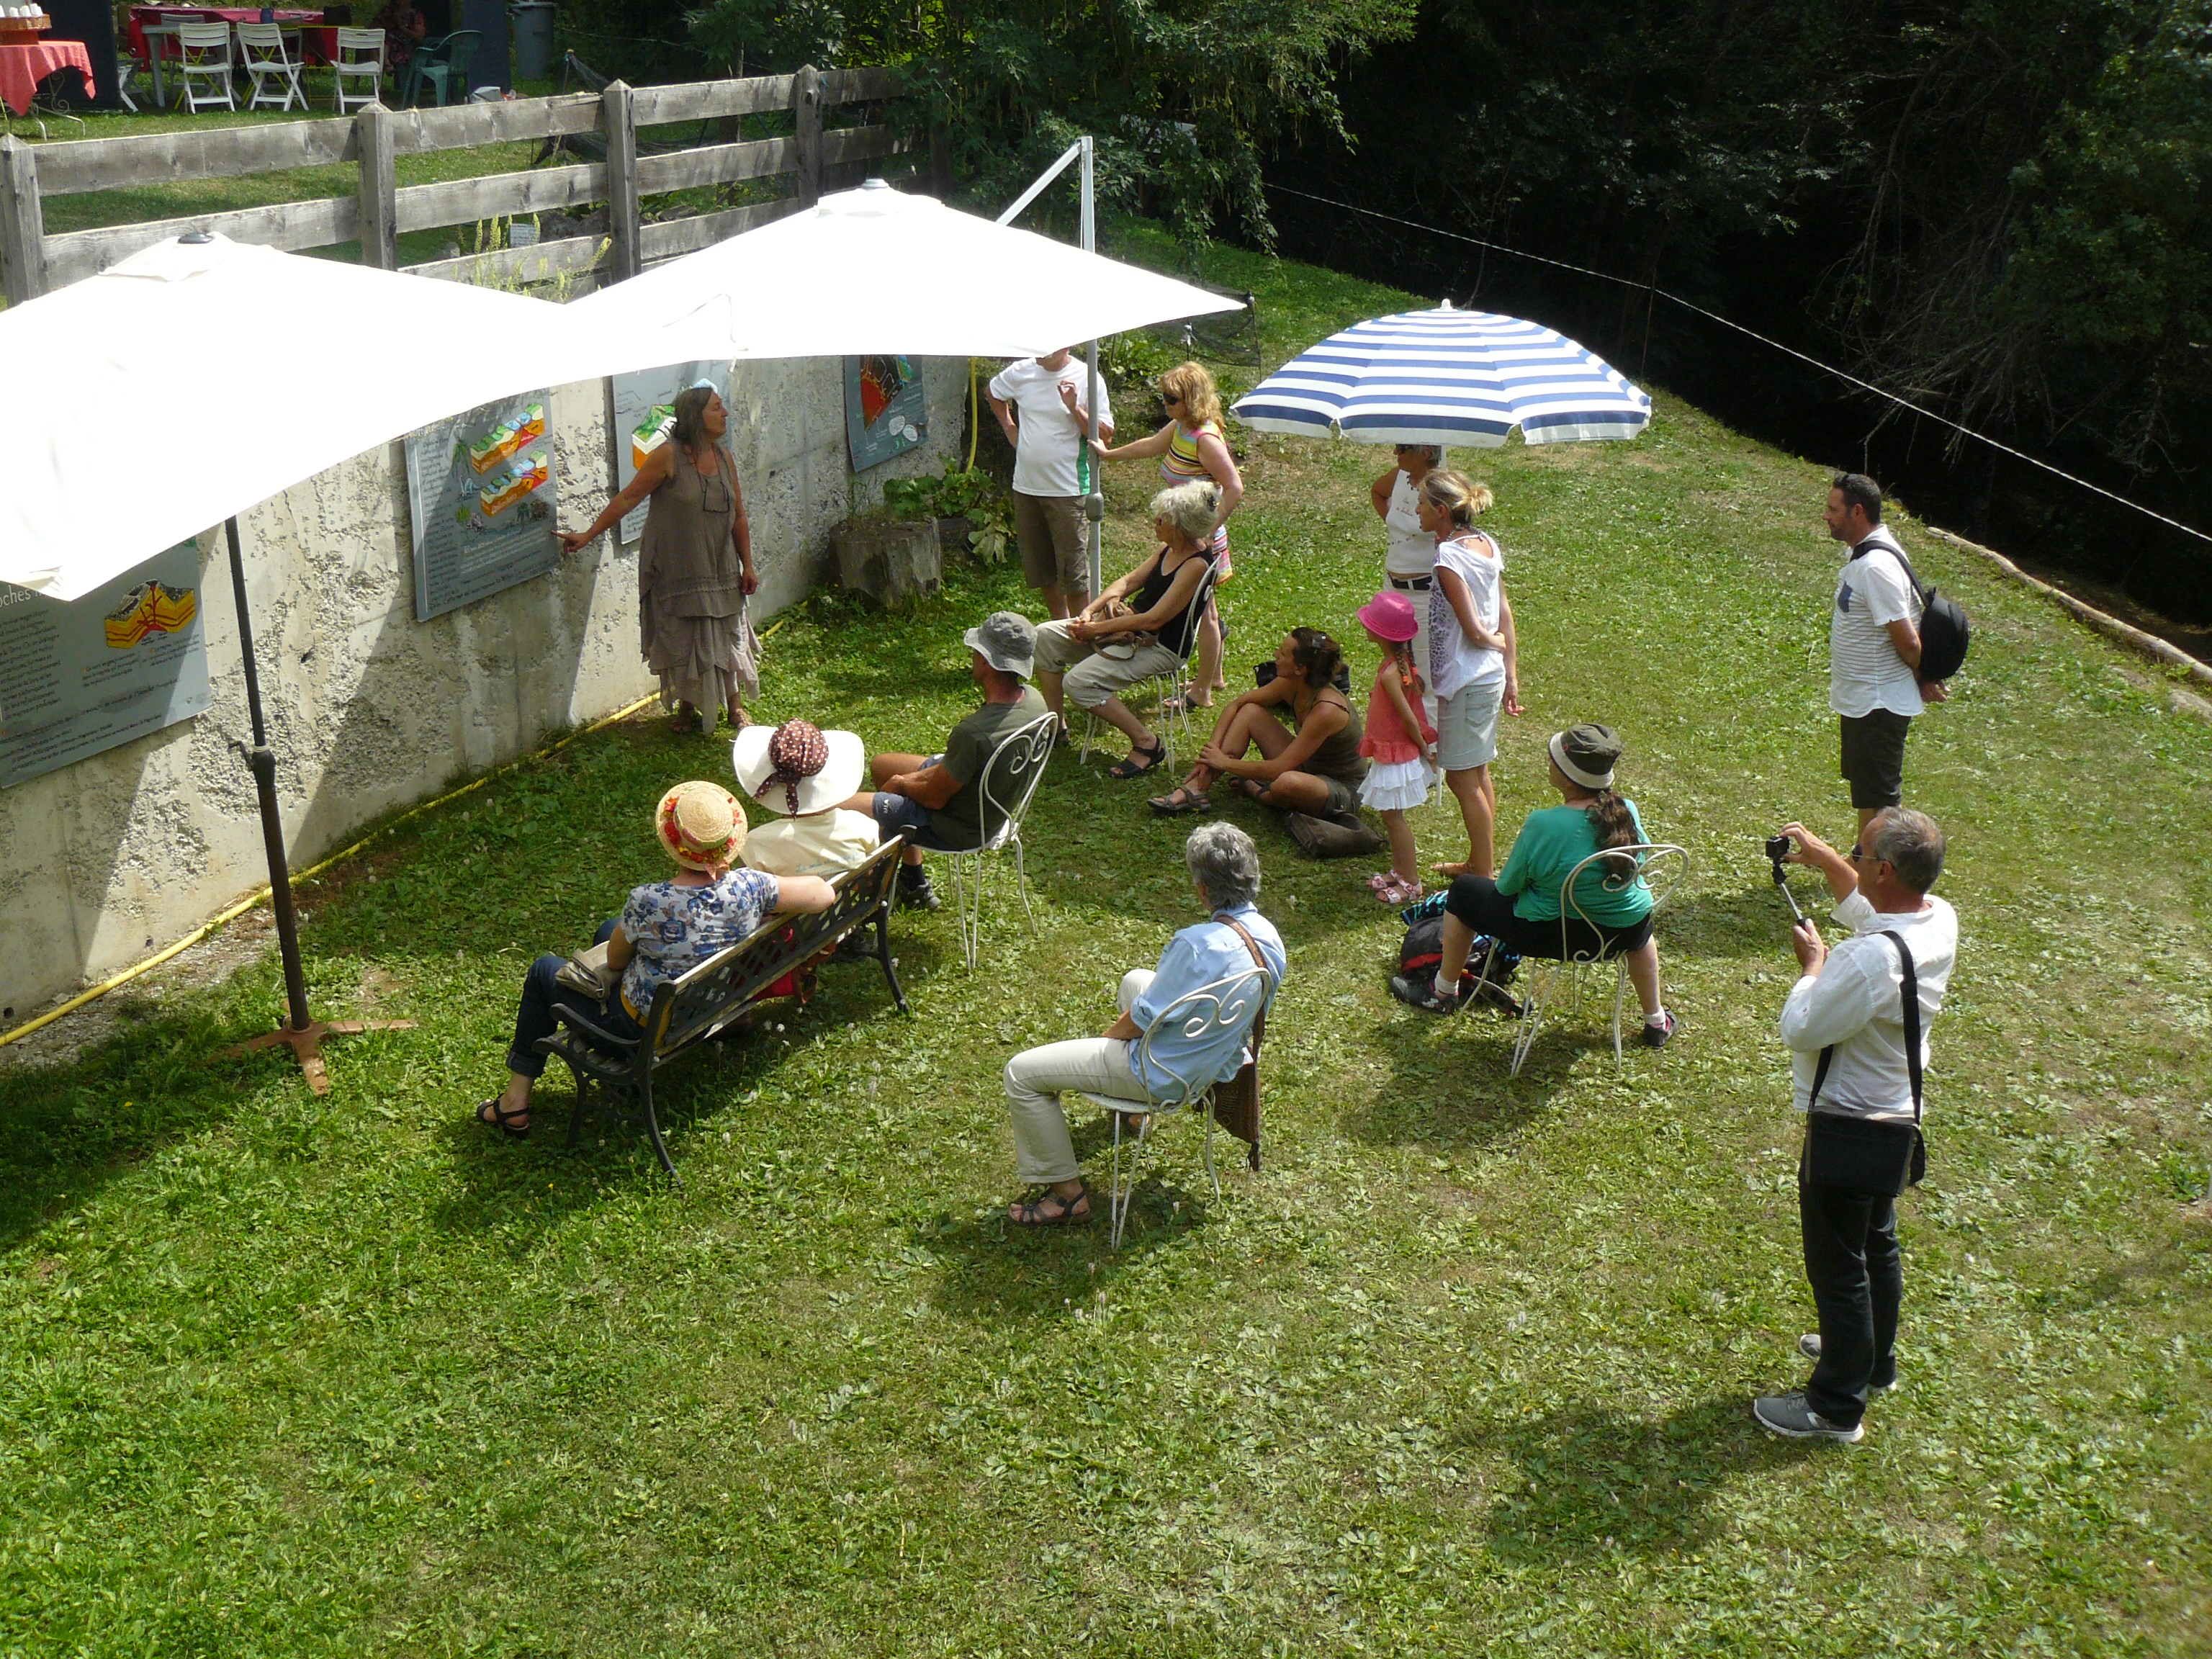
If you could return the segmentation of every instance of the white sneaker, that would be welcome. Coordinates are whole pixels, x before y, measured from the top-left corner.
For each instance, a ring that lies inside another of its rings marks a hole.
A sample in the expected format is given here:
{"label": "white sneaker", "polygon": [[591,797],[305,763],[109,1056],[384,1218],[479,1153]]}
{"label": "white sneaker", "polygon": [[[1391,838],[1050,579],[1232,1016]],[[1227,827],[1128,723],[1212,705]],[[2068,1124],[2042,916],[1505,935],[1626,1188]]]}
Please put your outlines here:
{"label": "white sneaker", "polygon": [[1802,1391],[1759,1398],[1753,1401],[1753,1414],[1762,1428],[1785,1437],[1827,1439],[1844,1443],[1856,1443],[1864,1437],[1863,1424],[1844,1428],[1830,1422],[1810,1407]]}

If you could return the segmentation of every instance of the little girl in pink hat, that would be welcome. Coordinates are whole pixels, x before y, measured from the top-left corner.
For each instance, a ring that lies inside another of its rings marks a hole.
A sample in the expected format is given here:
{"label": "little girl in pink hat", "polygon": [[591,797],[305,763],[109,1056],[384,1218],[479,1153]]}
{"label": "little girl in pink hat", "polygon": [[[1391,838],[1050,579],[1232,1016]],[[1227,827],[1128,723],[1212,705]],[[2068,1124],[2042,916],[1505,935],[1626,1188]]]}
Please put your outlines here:
{"label": "little girl in pink hat", "polygon": [[1384,590],[1358,612],[1358,619],[1384,652],[1372,689],[1359,752],[1371,762],[1358,793],[1362,804],[1377,811],[1383,823],[1393,856],[1393,868],[1369,878],[1379,902],[1394,907],[1411,903],[1424,896],[1414,840],[1406,812],[1425,803],[1437,777],[1434,745],[1437,736],[1422,706],[1424,685],[1410,645],[1421,629],[1413,606],[1403,593]]}

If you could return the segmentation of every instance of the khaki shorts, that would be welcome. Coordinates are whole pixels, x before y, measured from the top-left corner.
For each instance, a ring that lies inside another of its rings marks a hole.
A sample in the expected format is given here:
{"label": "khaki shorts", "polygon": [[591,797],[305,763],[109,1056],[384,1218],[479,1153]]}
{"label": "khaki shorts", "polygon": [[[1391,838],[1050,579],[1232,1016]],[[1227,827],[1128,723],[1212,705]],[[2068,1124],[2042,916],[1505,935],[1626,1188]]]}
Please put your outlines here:
{"label": "khaki shorts", "polygon": [[1082,496],[1041,496],[1012,492],[1014,525],[1026,584],[1034,590],[1056,586],[1070,596],[1089,594],[1089,571],[1082,514]]}

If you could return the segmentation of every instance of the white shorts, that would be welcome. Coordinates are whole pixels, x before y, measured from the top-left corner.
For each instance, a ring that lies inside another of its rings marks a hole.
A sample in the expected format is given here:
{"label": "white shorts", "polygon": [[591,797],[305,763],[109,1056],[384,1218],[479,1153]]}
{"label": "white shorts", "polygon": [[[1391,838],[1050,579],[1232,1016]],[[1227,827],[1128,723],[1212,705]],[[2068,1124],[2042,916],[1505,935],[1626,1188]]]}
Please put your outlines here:
{"label": "white shorts", "polygon": [[1466,686],[1454,695],[1438,699],[1437,720],[1438,759],[1446,772],[1467,770],[1490,764],[1496,758],[1498,725],[1504,687],[1502,682]]}
{"label": "white shorts", "polygon": [[1418,758],[1399,763],[1373,762],[1359,787],[1358,798],[1361,804],[1376,811],[1412,810],[1425,804],[1437,778],[1435,771],[1425,760]]}

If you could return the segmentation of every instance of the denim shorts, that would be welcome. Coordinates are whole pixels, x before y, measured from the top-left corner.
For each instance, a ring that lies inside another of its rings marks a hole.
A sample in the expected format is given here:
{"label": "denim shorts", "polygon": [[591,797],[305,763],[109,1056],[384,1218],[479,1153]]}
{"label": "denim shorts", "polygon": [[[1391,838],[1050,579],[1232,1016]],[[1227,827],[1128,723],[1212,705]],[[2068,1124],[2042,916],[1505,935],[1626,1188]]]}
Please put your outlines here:
{"label": "denim shorts", "polygon": [[[872,797],[872,815],[885,841],[895,836],[904,837],[908,845],[936,851],[966,850],[940,836],[933,829],[931,811],[910,797],[879,789]],[[941,764],[944,757],[941,753],[925,757],[921,769]]]}

